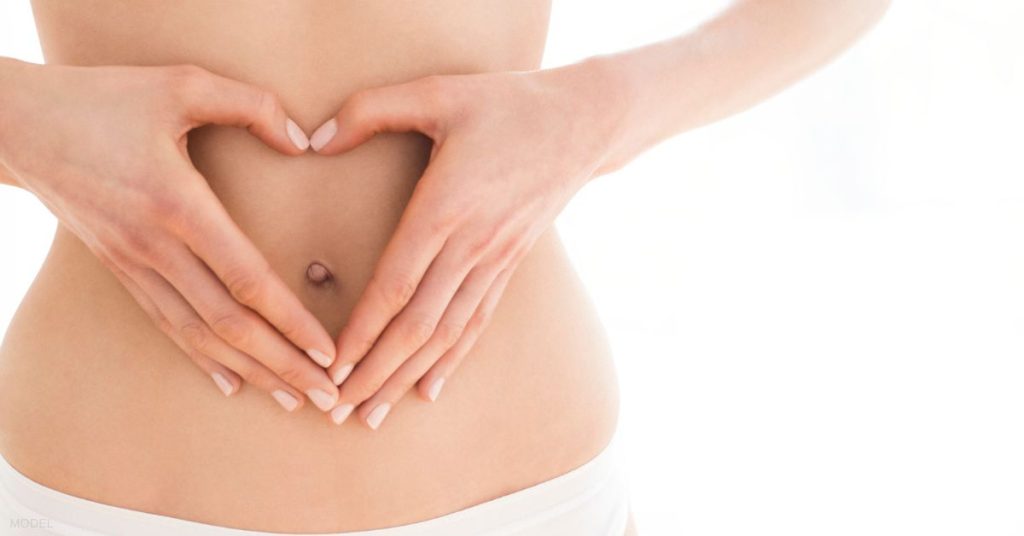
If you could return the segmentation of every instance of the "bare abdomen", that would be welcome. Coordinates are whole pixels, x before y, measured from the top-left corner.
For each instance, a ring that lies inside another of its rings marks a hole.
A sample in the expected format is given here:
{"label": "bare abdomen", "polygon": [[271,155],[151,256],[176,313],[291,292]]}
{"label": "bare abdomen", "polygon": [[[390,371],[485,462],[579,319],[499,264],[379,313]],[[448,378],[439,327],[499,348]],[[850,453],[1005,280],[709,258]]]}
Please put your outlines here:
{"label": "bare abdomen", "polygon": [[[408,394],[375,433],[353,419],[338,427],[310,404],[295,414],[285,413],[267,394],[249,386],[228,400],[150,321],[117,282],[73,235],[60,226],[50,255],[12,322],[0,351],[0,452],[20,471],[50,487],[106,503],[205,522],[258,530],[302,532],[358,530],[411,522],[447,513],[561,474],[595,456],[608,441],[615,427],[618,399],[614,369],[600,325],[554,231],[543,236],[511,280],[491,324],[434,404]],[[99,1],[75,26],[66,21],[65,2],[34,2],[48,60],[66,63],[161,63],[186,61],[274,89],[307,132],[328,117],[347,93],[364,86],[438,72],[535,67],[543,41],[543,25],[534,22],[517,29],[521,46],[513,50],[494,21],[484,17],[443,23],[466,31],[457,36],[406,9],[406,29],[396,28],[391,39],[355,45],[367,25],[405,20],[376,2],[364,23],[329,20],[328,10],[300,25],[299,13],[278,12],[274,22],[240,8],[234,22],[224,13],[202,15],[200,6],[224,6],[232,3],[196,3],[190,25],[182,13],[164,13],[166,35],[155,30],[128,52],[111,44],[123,38],[124,8],[104,19]],[[417,135],[387,135],[341,157],[283,157],[266,148],[240,130],[207,127],[189,138],[194,162],[235,219],[310,310],[336,336],[367,279],[424,165],[429,144]],[[224,32],[250,36],[273,24],[295,26],[295,37],[275,42],[275,52],[259,51],[263,41],[227,40],[209,20],[224,20]],[[329,285],[314,285],[305,275],[311,261],[330,269]],[[489,35],[495,40],[461,53],[451,44]],[[515,2],[527,23],[547,6]],[[418,26],[420,36],[439,36],[437,48],[423,47],[411,29]],[[175,33],[175,25],[195,32],[189,39]],[[434,18],[445,3],[431,3]]]}

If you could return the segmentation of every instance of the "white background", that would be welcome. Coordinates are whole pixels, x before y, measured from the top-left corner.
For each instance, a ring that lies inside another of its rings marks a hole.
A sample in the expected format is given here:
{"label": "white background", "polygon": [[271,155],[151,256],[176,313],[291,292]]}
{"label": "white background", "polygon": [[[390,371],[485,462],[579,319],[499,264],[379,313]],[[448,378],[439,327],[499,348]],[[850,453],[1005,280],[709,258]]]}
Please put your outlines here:
{"label": "white background", "polygon": [[[1024,4],[1013,0],[968,2],[901,0],[867,37],[820,72],[750,111],[663,143],[623,170],[587,185],[557,223],[606,323],[617,357],[623,396],[620,432],[638,525],[642,535],[909,535],[1024,535],[1024,250],[1024,167],[1020,162],[1024,69],[1017,50],[1024,48]],[[674,35],[713,14],[724,2],[599,2],[556,0],[545,66],[552,66]],[[0,328],[5,327],[45,254],[56,222],[37,201],[6,187],[0,193]],[[27,1],[0,3],[0,55],[41,62]]]}

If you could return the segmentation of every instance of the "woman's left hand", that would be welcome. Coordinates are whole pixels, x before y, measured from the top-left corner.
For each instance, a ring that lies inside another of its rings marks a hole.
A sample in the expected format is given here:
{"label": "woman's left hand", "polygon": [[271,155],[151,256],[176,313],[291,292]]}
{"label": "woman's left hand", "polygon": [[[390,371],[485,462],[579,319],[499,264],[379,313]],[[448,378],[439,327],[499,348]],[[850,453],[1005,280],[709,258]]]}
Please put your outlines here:
{"label": "woman's left hand", "polygon": [[601,74],[584,63],[552,70],[432,76],[397,85],[360,91],[347,98],[337,115],[314,132],[310,142],[319,154],[332,155],[351,150],[381,132],[420,132],[434,141],[430,159],[369,282],[339,336],[337,358],[328,371],[341,392],[331,417],[340,424],[358,405],[360,418],[375,430],[393,405],[418,381],[420,396],[432,401],[484,329],[514,269],[571,198],[604,165],[620,116],[609,108]]}

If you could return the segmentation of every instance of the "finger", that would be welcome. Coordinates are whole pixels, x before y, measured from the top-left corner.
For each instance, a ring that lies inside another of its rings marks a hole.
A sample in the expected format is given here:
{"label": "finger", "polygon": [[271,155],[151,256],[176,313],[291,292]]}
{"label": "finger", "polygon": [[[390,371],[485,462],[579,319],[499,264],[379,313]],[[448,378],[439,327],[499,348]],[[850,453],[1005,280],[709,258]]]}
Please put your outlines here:
{"label": "finger", "polygon": [[[439,359],[442,355],[460,339],[473,314],[495,281],[500,269],[479,265],[473,269],[448,306],[433,337],[386,379],[380,389],[360,405],[359,415],[373,428],[377,428],[389,408],[393,407]],[[430,391],[430,396],[425,396],[429,401],[436,399],[437,392]],[[385,409],[377,409],[386,404]]]}
{"label": "finger", "polygon": [[446,380],[461,363],[486,328],[512,274],[515,269],[511,266],[502,271],[498,276],[477,309],[459,341],[442,356],[420,380],[418,386],[420,393],[430,399],[435,400]]}
{"label": "finger", "polygon": [[177,231],[186,244],[219,278],[235,300],[247,306],[268,322],[282,335],[322,367],[328,367],[334,360],[335,346],[330,336],[316,317],[310,312],[272,269],[264,257],[241,230],[219,202],[210,193],[205,199],[193,201]]}
{"label": "finger", "polygon": [[397,132],[417,131],[435,139],[442,111],[440,106],[443,89],[439,87],[442,83],[439,77],[427,77],[408,82],[384,87],[360,90],[350,95],[343,103],[337,114],[315,130],[310,139],[311,147],[320,154],[331,155],[349,150],[363,143],[376,134],[384,131]]}
{"label": "finger", "polygon": [[[444,312],[477,259],[467,255],[463,249],[453,244],[445,247],[428,269],[410,302],[390,323],[367,355],[361,359],[339,388],[339,405],[344,404],[358,405],[378,391],[399,366],[431,339]],[[448,326],[442,326],[442,337],[457,337]]]}
{"label": "finger", "polygon": [[208,124],[213,124],[242,127],[274,149],[289,155],[297,155],[306,152],[310,142],[303,130],[288,117],[277,95],[265,89],[215,74],[196,66],[182,66],[176,71],[178,92],[184,103],[186,113],[192,127]]}
{"label": "finger", "polygon": [[254,359],[229,345],[213,332],[181,295],[168,281],[151,269],[139,267],[131,269],[131,275],[138,283],[139,287],[151,297],[164,313],[177,337],[182,340],[188,356],[203,355],[238,373],[247,382],[270,393],[276,401],[290,412],[304,404],[302,395],[273,372]]}
{"label": "finger", "polygon": [[413,297],[425,273],[446,242],[448,226],[440,223],[422,223],[439,221],[437,214],[421,214],[421,203],[413,197],[402,216],[394,233],[377,263],[374,273],[353,309],[351,314],[339,337],[336,362],[328,369],[335,384],[341,384],[359,361],[369,352],[383,331]]}
{"label": "finger", "polygon": [[205,355],[189,347],[179,335],[171,323],[159,308],[139,286],[126,274],[116,266],[110,265],[111,270],[130,294],[161,331],[166,334],[170,339],[204,371],[209,374],[217,387],[225,396],[229,396],[236,392],[242,380],[236,373]]}
{"label": "finger", "polygon": [[171,246],[166,248],[163,258],[157,265],[168,282],[184,297],[196,312],[219,337],[242,352],[257,359],[287,383],[305,393],[320,409],[327,411],[333,407],[337,398],[337,388],[330,380],[324,370],[315,364],[256,313],[238,303],[203,263],[184,247],[178,248]]}

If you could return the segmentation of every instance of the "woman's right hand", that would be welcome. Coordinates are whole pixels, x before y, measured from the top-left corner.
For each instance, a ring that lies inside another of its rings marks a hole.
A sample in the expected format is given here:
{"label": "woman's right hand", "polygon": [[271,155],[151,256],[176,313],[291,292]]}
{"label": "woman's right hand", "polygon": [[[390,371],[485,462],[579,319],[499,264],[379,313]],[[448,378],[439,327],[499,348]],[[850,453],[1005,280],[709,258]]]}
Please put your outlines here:
{"label": "woman's right hand", "polygon": [[19,185],[32,192],[113,272],[156,323],[209,375],[227,396],[238,390],[242,379],[268,391],[290,412],[303,404],[304,394],[325,411],[334,406],[338,392],[324,370],[334,358],[334,343],[323,327],[273,271],[264,257],[235,224],[187,155],[187,133],[201,124],[242,126],[269,146],[288,155],[301,155],[309,145],[305,134],[289,119],[275,94],[190,66],[140,67],[87,67],[40,65],[5,60],[0,63],[0,169],[6,168]]}

